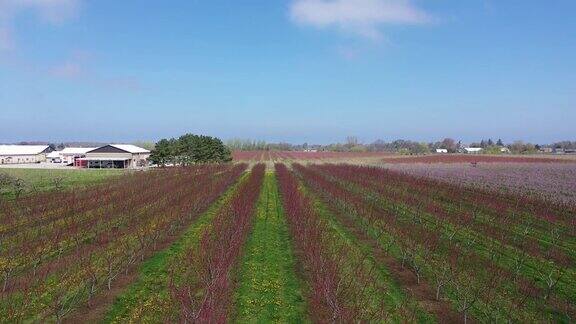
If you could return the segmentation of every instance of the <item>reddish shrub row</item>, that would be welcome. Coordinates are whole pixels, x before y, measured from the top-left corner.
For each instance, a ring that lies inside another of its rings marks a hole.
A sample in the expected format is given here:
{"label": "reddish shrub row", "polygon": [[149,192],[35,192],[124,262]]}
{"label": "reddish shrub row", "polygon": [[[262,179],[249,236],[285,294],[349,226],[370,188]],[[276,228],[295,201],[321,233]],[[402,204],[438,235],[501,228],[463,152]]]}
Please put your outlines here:
{"label": "reddish shrub row", "polygon": [[319,322],[352,322],[360,317],[356,309],[347,306],[355,301],[346,300],[347,296],[342,286],[342,281],[339,276],[340,270],[339,260],[329,253],[328,243],[324,231],[324,226],[314,211],[314,207],[311,201],[299,191],[297,180],[284,164],[276,164],[275,168],[277,177],[279,181],[279,187],[290,230],[296,249],[299,262],[305,270],[307,280],[310,286],[309,306],[312,317]]}
{"label": "reddish shrub row", "polygon": [[432,179],[412,176],[399,172],[376,167],[368,167],[348,165],[326,165],[321,168],[332,170],[338,174],[362,178],[388,185],[395,184],[400,188],[407,187],[417,191],[421,194],[440,196],[444,199],[450,201],[462,202],[494,211],[498,215],[503,215],[509,212],[524,213],[537,216],[542,220],[549,222],[562,224],[572,229],[576,229],[576,210],[574,206],[566,206],[528,196],[509,193],[502,193],[478,189],[466,188]]}
{"label": "reddish shrub row", "polygon": [[[19,231],[23,227],[29,228],[44,225],[67,218],[74,217],[89,211],[99,209],[103,207],[115,207],[119,205],[112,203],[118,201],[127,202],[127,205],[138,205],[142,202],[155,199],[153,190],[145,190],[158,187],[184,177],[197,176],[222,172],[230,168],[225,165],[211,165],[209,166],[197,166],[166,170],[160,170],[153,172],[127,174],[121,177],[115,177],[105,183],[81,190],[76,189],[41,193],[21,198],[13,202],[0,200],[0,222],[3,226],[0,231],[4,235]],[[128,200],[141,199],[132,203]]]}
{"label": "reddish shrub row", "polygon": [[[18,245],[9,245],[9,249],[1,252],[12,261],[1,265],[5,289],[1,296],[3,300],[1,312],[9,319],[17,321],[29,319],[40,314],[60,320],[82,302],[89,301],[100,289],[110,289],[117,276],[143,261],[145,256],[157,250],[158,244],[175,238],[179,232],[211,204],[245,169],[246,165],[220,167],[215,174],[179,169],[164,170],[152,175],[153,183],[142,182],[140,188],[125,188],[125,191],[153,199],[144,201],[134,197],[122,201],[120,195],[110,202],[111,206],[106,205],[75,217],[69,217],[37,223],[32,231],[22,228],[31,242]],[[50,240],[46,241],[43,232],[49,233]],[[39,216],[38,220],[50,218]],[[11,239],[21,236],[14,234]],[[166,181],[156,181],[157,177]]]}
{"label": "reddish shrub row", "polygon": [[[94,246],[99,236],[113,234],[117,236],[134,230],[138,225],[143,223],[142,212],[150,215],[163,213],[167,205],[172,207],[177,206],[171,199],[178,199],[178,190],[195,190],[193,186],[187,186],[191,182],[196,182],[202,186],[207,186],[216,179],[207,174],[199,175],[195,172],[184,173],[180,170],[171,170],[167,172],[152,175],[149,183],[142,182],[142,188],[131,188],[133,178],[129,178],[127,185],[123,190],[127,195],[117,195],[117,191],[111,192],[112,199],[108,198],[103,199],[107,204],[96,206],[88,202],[65,207],[55,206],[55,210],[48,209],[39,215],[35,215],[36,222],[29,221],[27,225],[4,234],[4,249],[0,255],[6,255],[13,259],[14,276],[18,270],[35,269],[44,262],[57,256],[59,260],[70,252],[80,253],[81,247],[90,241]],[[61,214],[62,208],[68,208],[68,213]],[[158,193],[173,192],[168,197]],[[232,172],[238,173],[243,169],[239,168]],[[139,180],[145,179],[146,175],[141,175]],[[85,191],[94,193],[94,188]],[[94,206],[85,211],[87,205]]]}
{"label": "reddish shrub row", "polygon": [[[497,199],[489,201],[480,198],[484,193],[480,192],[475,195],[471,192],[464,192],[455,186],[443,183],[432,184],[428,181],[384,169],[353,166],[335,165],[320,165],[311,167],[326,174],[377,192],[381,195],[388,197],[396,202],[416,206],[420,209],[460,226],[466,227],[509,245],[519,248],[536,257],[552,259],[561,266],[568,266],[574,262],[573,258],[559,248],[562,244],[559,236],[556,241],[549,243],[541,242],[533,236],[517,234],[510,229],[525,222],[524,217],[514,217],[530,210],[523,210],[526,206],[514,205],[508,200],[502,200],[504,204],[496,205]],[[542,221],[540,225],[533,223],[531,227],[546,235],[556,232],[560,235],[564,232],[557,224]],[[479,220],[480,216],[488,219]]]}
{"label": "reddish shrub row", "polygon": [[316,152],[290,151],[235,151],[232,153],[234,161],[250,161],[248,160],[256,161],[279,160],[312,160],[335,159],[352,159],[357,158],[380,157],[391,155],[390,153],[378,152],[330,152],[326,151]]}
{"label": "reddish shrub row", "polygon": [[246,182],[242,183],[231,199],[218,213],[213,220],[211,228],[203,230],[199,245],[188,250],[180,267],[176,266],[172,271],[170,288],[173,299],[178,303],[180,310],[180,320],[184,322],[207,323],[226,323],[229,318],[233,287],[232,271],[241,255],[242,249],[252,225],[256,204],[262,185],[265,169],[263,163],[254,166],[250,175]]}
{"label": "reddish shrub row", "polygon": [[[353,213],[368,221],[372,225],[392,235],[392,240],[386,243],[386,250],[395,245],[399,247],[399,254],[403,263],[409,263],[417,276],[424,268],[430,281],[436,281],[438,291],[450,288],[460,311],[466,314],[479,299],[487,305],[479,310],[490,309],[506,313],[510,316],[518,316],[517,311],[523,309],[524,305],[534,303],[546,308],[569,315],[574,313],[573,297],[565,295],[574,289],[565,281],[559,284],[565,271],[547,267],[540,269],[531,269],[532,273],[527,278],[520,275],[524,270],[527,256],[521,253],[515,256],[514,265],[503,269],[497,262],[502,256],[498,245],[483,240],[481,235],[474,235],[453,243],[453,236],[460,231],[457,226],[454,232],[446,232],[443,217],[436,219],[434,223],[430,223],[419,216],[424,203],[419,195],[414,195],[412,200],[401,200],[403,190],[380,192],[383,202],[378,202],[369,190],[362,194],[349,189],[346,182],[342,183],[330,178],[344,174],[351,177],[355,174],[362,173],[359,167],[341,166],[334,168],[351,169],[358,172],[328,172],[323,176],[317,169],[330,169],[330,166],[306,168],[300,165],[294,165],[306,183],[326,199],[328,204],[343,209],[345,213]],[[407,184],[394,181],[393,172],[390,178],[370,176],[362,178],[363,182],[357,182],[361,188],[378,188],[378,183],[395,186],[399,189],[405,188]],[[492,300],[506,297],[514,308],[503,309],[497,304],[492,304]],[[542,289],[535,287],[535,283],[541,280],[546,283]],[[479,254],[476,246],[484,246],[485,251]],[[502,288],[497,286],[501,283],[508,283],[508,287]],[[511,282],[518,287],[510,287]],[[385,206],[383,201],[390,201]],[[402,206],[407,203],[407,208]],[[567,305],[565,310],[562,305]]]}
{"label": "reddish shrub row", "polygon": [[497,155],[454,155],[451,154],[447,155],[434,155],[412,156],[389,158],[385,158],[381,160],[382,162],[395,164],[402,163],[424,163],[428,164],[435,163],[515,163],[575,163],[576,160],[554,158],[532,157],[499,156]]}

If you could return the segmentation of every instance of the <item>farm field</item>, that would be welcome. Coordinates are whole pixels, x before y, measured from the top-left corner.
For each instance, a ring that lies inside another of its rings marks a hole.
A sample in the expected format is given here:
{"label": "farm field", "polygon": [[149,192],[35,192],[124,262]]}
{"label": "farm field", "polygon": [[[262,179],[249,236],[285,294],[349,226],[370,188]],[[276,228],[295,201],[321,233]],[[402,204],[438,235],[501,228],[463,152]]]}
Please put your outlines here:
{"label": "farm field", "polygon": [[[126,171],[122,170],[107,169],[89,170],[62,170],[48,169],[2,168],[0,171],[0,197],[13,198],[17,195],[16,191],[21,190],[23,195],[44,191],[70,189],[100,183],[111,177],[122,175]],[[12,182],[19,182],[16,184]]]}
{"label": "farm field", "polygon": [[524,162],[517,163],[511,162],[499,162],[491,163],[479,162],[474,165],[467,163],[403,163],[385,164],[386,168],[399,171],[416,176],[429,178],[441,181],[472,188],[480,188],[491,191],[516,193],[520,195],[526,195],[563,204],[576,204],[576,163]]}
{"label": "farm field", "polygon": [[233,151],[232,155],[234,162],[259,163],[266,163],[268,168],[271,169],[274,163],[287,163],[285,164],[298,163],[306,164],[315,163],[343,163],[359,165],[370,165],[391,167],[394,168],[396,164],[436,165],[451,164],[487,164],[524,163],[529,164],[536,163],[567,164],[576,165],[576,155],[510,155],[468,154],[435,154],[413,155],[404,155],[396,153],[380,152],[339,152],[323,151],[315,152],[293,151],[279,151],[271,150],[269,151]]}
{"label": "farm field", "polygon": [[[576,317],[576,203],[569,199],[552,199],[561,192],[545,191],[552,182],[532,187],[536,194],[490,186],[490,180],[469,173],[487,167],[498,173],[502,165],[524,176],[511,180],[531,187],[532,171],[544,179],[560,172],[564,178],[574,175],[573,164],[537,163],[441,164],[396,164],[385,167],[346,164],[276,163],[267,169],[263,163],[206,165],[125,173],[86,187],[79,182],[57,190],[53,188],[13,198],[0,198],[0,287],[0,322],[7,322],[201,323],[212,322],[419,322],[426,323],[507,322],[572,322]],[[422,173],[420,165],[446,172],[444,168],[470,168],[453,174],[454,178],[471,179],[489,184],[473,186]]]}
{"label": "farm field", "polygon": [[433,155],[411,156],[400,156],[385,158],[380,162],[396,164],[403,163],[416,164],[420,163],[427,164],[439,164],[468,163],[576,163],[576,159],[570,156],[544,156],[546,157],[530,155],[525,156],[513,155],[506,156],[502,155],[463,154],[446,154],[442,155]]}
{"label": "farm field", "polygon": [[316,152],[290,151],[234,151],[232,154],[234,161],[255,162],[266,162],[270,161],[275,162],[306,161],[341,161],[353,159],[375,159],[393,155],[392,153],[378,152],[330,152],[326,151]]}

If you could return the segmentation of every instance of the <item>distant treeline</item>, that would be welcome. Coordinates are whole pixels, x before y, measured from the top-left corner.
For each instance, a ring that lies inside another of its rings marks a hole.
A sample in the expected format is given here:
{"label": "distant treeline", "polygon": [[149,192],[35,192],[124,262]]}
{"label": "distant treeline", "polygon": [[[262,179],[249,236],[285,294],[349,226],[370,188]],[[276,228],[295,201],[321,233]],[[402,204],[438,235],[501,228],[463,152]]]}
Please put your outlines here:
{"label": "distant treeline", "polygon": [[275,150],[296,150],[299,146],[294,144],[286,143],[268,143],[265,141],[260,140],[238,139],[233,139],[226,141],[226,146],[232,150],[247,151]]}
{"label": "distant treeline", "polygon": [[185,134],[178,138],[162,139],[156,143],[149,160],[154,163],[163,166],[168,164],[177,165],[188,165],[200,163],[215,163],[230,162],[232,159],[230,149],[226,147],[220,139],[213,137],[201,135]]}
{"label": "distant treeline", "polygon": [[483,139],[478,142],[474,142],[466,145],[461,142],[451,138],[446,138],[440,141],[434,142],[422,142],[400,139],[388,142],[383,140],[377,140],[368,144],[360,143],[356,137],[347,137],[345,143],[337,143],[325,145],[309,144],[269,143],[262,141],[235,139],[227,141],[226,144],[231,150],[250,151],[257,150],[276,150],[299,151],[309,150],[324,151],[347,152],[388,152],[412,154],[420,154],[433,152],[437,149],[445,149],[452,154],[460,151],[465,147],[478,147],[483,148],[485,153],[489,153],[498,154],[506,151],[501,148],[507,148],[509,152],[517,154],[524,154],[535,153],[543,148],[566,149],[576,149],[576,141],[564,141],[551,144],[540,145],[518,141],[511,143],[505,143],[500,139],[495,140],[489,139]]}

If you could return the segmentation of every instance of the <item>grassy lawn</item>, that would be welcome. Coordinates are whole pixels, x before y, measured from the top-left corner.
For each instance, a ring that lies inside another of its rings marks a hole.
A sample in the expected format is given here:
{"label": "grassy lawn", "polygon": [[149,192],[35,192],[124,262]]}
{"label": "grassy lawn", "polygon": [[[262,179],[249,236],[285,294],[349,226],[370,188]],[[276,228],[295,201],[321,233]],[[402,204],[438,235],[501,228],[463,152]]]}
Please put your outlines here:
{"label": "grassy lawn", "polygon": [[225,194],[216,201],[180,238],[167,249],[159,252],[143,263],[139,271],[137,280],[133,283],[120,295],[107,313],[103,322],[108,323],[143,322],[161,322],[172,315],[175,306],[170,297],[168,278],[171,264],[190,246],[198,242],[201,234],[206,227],[211,226],[212,221],[221,207],[229,201],[239,184],[247,178],[248,173],[245,173],[236,184],[227,190]]}
{"label": "grassy lawn", "polygon": [[[105,169],[93,170],[66,170],[44,169],[10,169],[0,169],[0,175],[5,174],[13,178],[21,179],[23,182],[23,194],[44,191],[48,191],[56,189],[68,189],[74,187],[91,185],[99,183],[112,176],[117,176],[127,172],[124,170],[109,170]],[[0,187],[0,197],[14,198],[14,189],[11,185],[4,187]]]}
{"label": "grassy lawn", "polygon": [[242,258],[237,280],[238,286],[235,295],[235,321],[243,323],[267,323],[271,322],[296,323],[306,321],[306,315],[305,304],[299,280],[295,272],[295,261],[292,249],[287,225],[283,212],[275,177],[273,173],[268,173],[265,178],[262,191],[257,206],[257,213],[253,229],[245,248],[245,254]]}

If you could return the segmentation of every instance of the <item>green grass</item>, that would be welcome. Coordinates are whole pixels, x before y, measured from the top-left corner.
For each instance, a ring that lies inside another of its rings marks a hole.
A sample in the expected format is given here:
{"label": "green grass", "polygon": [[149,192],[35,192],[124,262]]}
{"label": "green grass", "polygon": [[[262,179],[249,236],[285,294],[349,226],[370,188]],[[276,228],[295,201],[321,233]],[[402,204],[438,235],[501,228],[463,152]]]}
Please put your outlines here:
{"label": "green grass", "polygon": [[257,213],[252,232],[245,247],[245,254],[242,259],[238,275],[238,284],[235,296],[235,322],[266,323],[272,322],[291,323],[299,323],[308,321],[306,317],[306,308],[300,282],[295,272],[295,258],[291,247],[290,236],[280,200],[275,175],[267,172],[264,182],[264,186],[257,205]]}
{"label": "green grass", "polygon": [[227,190],[225,194],[221,197],[203,214],[193,223],[181,237],[168,248],[159,252],[143,263],[139,270],[138,277],[116,300],[105,316],[103,322],[108,323],[141,322],[162,322],[173,314],[177,305],[170,300],[170,294],[168,286],[168,281],[170,266],[188,247],[197,243],[203,230],[208,227],[219,210],[230,198],[240,183],[246,179],[248,173],[245,173],[237,183]]}
{"label": "green grass", "polygon": [[[57,189],[68,189],[81,186],[86,186],[103,182],[110,177],[124,174],[126,170],[108,170],[104,169],[92,170],[65,170],[43,169],[4,169],[0,169],[0,174],[6,174],[14,178],[21,179],[24,183],[24,190],[23,194],[27,194],[35,192],[46,191]],[[14,198],[14,191],[11,185],[0,189],[0,197],[11,199]]]}

